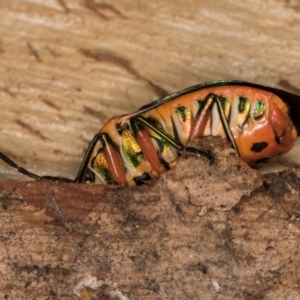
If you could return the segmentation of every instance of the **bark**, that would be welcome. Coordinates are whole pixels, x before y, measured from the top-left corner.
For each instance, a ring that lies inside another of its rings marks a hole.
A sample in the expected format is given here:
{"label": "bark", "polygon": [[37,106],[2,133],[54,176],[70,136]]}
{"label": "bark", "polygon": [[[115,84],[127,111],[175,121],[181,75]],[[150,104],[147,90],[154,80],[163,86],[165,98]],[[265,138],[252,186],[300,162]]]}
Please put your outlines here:
{"label": "bark", "polygon": [[17,183],[1,183],[1,244],[2,268],[1,289],[3,297],[18,299],[40,299],[44,298],[75,299],[78,294],[84,299],[204,299],[268,299],[281,298],[295,299],[298,295],[300,253],[299,248],[299,197],[300,185],[299,172],[285,171],[281,173],[263,176],[239,160],[230,147],[224,147],[223,140],[216,138],[200,139],[194,146],[209,151],[215,156],[215,161],[211,166],[207,159],[191,153],[184,153],[175,169],[164,174],[156,181],[135,188],[43,182]]}

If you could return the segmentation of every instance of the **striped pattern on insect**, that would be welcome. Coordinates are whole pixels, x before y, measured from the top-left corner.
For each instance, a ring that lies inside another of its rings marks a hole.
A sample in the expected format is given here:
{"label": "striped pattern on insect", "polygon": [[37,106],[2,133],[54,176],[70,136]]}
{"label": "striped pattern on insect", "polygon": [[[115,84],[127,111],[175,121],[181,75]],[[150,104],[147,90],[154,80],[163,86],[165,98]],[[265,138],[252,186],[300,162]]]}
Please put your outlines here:
{"label": "striped pattern on insect", "polygon": [[94,137],[89,146],[84,157],[75,180],[49,176],[38,176],[18,166],[0,151],[0,158],[23,174],[36,179],[46,179],[71,182],[81,182],[129,185],[138,185],[149,179],[175,167],[181,152],[185,149],[203,154],[212,161],[213,157],[207,152],[187,147],[189,140],[209,135],[220,136],[229,140],[236,151],[244,161],[251,165],[289,151],[300,132],[300,96],[281,90],[241,81],[225,80],[201,84],[183,90],[144,106],[134,113],[111,118]]}

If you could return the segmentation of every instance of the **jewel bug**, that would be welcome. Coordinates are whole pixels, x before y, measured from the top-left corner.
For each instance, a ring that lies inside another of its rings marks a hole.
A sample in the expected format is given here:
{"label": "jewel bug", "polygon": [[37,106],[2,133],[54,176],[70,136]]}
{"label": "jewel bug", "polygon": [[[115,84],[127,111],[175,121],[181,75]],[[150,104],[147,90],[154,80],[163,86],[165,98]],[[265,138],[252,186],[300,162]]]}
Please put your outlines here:
{"label": "jewel bug", "polygon": [[195,151],[213,161],[211,154],[200,150],[188,147],[188,142],[193,139],[209,135],[220,136],[228,139],[242,160],[251,165],[284,153],[290,150],[300,131],[300,96],[279,89],[236,80],[223,80],[210,82],[196,85],[172,94],[142,107],[134,113],[114,117],[107,121],[90,142],[75,179],[71,179],[49,176],[39,176],[19,166],[0,151],[0,158],[21,173],[38,180],[45,179],[69,182],[81,182],[128,185],[138,185],[149,179],[175,167],[178,159],[183,150]]}

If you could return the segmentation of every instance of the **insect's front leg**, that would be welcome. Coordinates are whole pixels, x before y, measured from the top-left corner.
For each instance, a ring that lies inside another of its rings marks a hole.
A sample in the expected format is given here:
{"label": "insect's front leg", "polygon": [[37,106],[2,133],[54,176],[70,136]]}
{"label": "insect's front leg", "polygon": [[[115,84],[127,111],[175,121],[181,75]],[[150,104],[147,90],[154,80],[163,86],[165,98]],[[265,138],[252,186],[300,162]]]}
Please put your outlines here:
{"label": "insect's front leg", "polygon": [[[76,177],[75,182],[86,182],[86,173],[88,169],[91,156],[95,149],[95,147],[97,151],[96,155],[96,160],[91,168],[98,177],[100,177],[102,182],[112,181],[118,184],[126,185],[127,181],[124,169],[123,162],[115,145],[111,139],[109,134],[100,132],[96,134],[90,143],[81,164]],[[101,149],[96,148],[97,144],[100,140],[101,144]],[[103,161],[102,157],[104,158],[105,162]],[[99,162],[97,159],[99,157]],[[95,167],[95,171],[93,170]]]}

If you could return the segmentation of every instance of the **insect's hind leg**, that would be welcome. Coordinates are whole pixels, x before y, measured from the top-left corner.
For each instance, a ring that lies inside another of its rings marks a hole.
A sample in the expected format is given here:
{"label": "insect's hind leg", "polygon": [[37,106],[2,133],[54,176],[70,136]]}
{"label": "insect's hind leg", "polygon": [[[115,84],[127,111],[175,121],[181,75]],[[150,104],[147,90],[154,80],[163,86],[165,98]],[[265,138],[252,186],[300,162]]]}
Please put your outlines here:
{"label": "insect's hind leg", "polygon": [[154,126],[145,119],[145,118],[141,116],[137,116],[132,119],[136,122],[140,122],[145,126],[152,130],[162,138],[168,143],[176,149],[179,153],[183,151],[184,149],[189,152],[195,153],[201,155],[205,157],[209,160],[211,165],[214,161],[214,158],[209,152],[191,147],[186,147],[179,141],[175,139],[168,134],[164,131]]}
{"label": "insect's hind leg", "polygon": [[46,179],[49,180],[63,182],[73,182],[75,181],[67,178],[51,176],[45,175],[47,176],[40,176],[31,172],[30,172],[26,169],[22,167],[20,167],[12,160],[7,156],[4,153],[0,152],[0,159],[1,159],[10,166],[18,170],[18,172],[31,178],[38,180]]}
{"label": "insect's hind leg", "polygon": [[191,131],[191,139],[196,138],[201,136],[208,121],[209,110],[211,110],[214,104],[216,104],[223,128],[228,139],[239,156],[239,151],[236,144],[235,140],[223,110],[221,97],[215,94],[211,93],[206,96],[204,100],[201,101],[202,103],[201,107],[200,107],[196,117],[194,123],[193,127]]}

